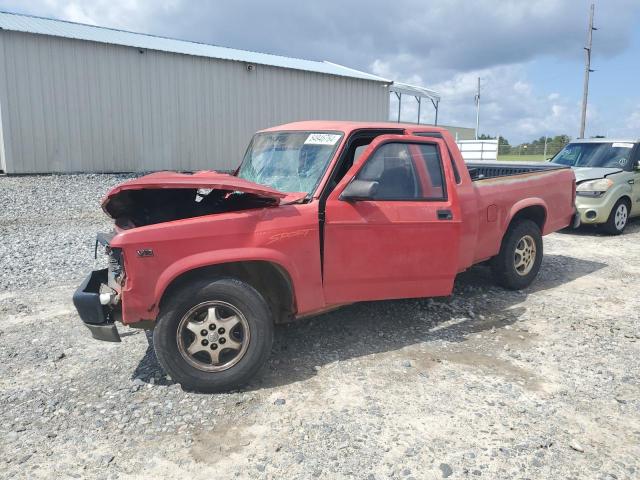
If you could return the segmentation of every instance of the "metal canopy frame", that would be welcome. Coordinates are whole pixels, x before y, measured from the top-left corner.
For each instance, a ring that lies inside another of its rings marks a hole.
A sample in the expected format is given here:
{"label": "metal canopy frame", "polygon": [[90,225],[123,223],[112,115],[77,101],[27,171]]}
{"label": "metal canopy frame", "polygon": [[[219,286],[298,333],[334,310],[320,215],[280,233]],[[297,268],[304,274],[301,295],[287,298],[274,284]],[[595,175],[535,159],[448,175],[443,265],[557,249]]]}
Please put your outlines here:
{"label": "metal canopy frame", "polygon": [[415,98],[418,104],[418,114],[417,123],[420,124],[421,105],[423,99],[429,99],[433,106],[435,113],[434,125],[438,125],[438,117],[439,103],[441,98],[440,94],[433,90],[422,87],[407,84],[398,82],[394,82],[389,86],[389,91],[395,94],[398,99],[398,114],[397,121],[400,123],[402,100],[402,95],[409,95]]}

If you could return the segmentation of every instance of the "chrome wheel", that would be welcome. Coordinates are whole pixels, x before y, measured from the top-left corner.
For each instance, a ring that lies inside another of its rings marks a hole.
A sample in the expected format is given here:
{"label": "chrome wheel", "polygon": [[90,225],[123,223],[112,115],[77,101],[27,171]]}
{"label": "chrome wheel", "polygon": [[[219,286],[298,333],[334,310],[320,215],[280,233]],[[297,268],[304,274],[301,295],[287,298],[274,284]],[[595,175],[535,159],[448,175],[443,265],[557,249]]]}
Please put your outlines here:
{"label": "chrome wheel", "polygon": [[177,339],[179,352],[190,365],[200,370],[208,372],[218,372],[231,368],[239,362],[246,352],[250,339],[250,332],[247,320],[242,313],[234,305],[221,301],[208,301],[195,306],[188,311],[182,318],[178,326]]}
{"label": "chrome wheel", "polygon": [[620,203],[617,208],[614,215],[614,224],[617,230],[622,231],[626,225],[628,217],[628,211],[626,203]]}
{"label": "chrome wheel", "polygon": [[536,244],[532,236],[528,235],[525,235],[517,242],[514,255],[514,266],[517,273],[522,276],[527,275],[532,269],[535,263],[536,257]]}

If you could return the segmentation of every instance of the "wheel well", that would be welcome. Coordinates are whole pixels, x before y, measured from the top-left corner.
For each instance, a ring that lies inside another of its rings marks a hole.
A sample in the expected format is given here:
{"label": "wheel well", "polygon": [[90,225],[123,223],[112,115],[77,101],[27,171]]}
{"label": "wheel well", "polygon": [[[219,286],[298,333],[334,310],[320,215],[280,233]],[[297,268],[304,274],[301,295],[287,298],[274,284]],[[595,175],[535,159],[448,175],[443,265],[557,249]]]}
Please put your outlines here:
{"label": "wheel well", "polygon": [[625,195],[622,195],[618,201],[623,200],[626,202],[628,207],[631,207],[632,203],[631,198]]}
{"label": "wheel well", "polygon": [[235,278],[252,286],[264,297],[272,311],[275,323],[284,323],[289,320],[295,311],[295,303],[292,282],[287,272],[279,265],[266,261],[243,261],[207,266],[194,269],[184,273],[174,279],[165,290],[160,301],[160,309],[163,304],[173,293],[194,281],[222,276]]}
{"label": "wheel well", "polygon": [[544,227],[546,220],[546,211],[544,207],[540,205],[535,205],[526,207],[518,211],[513,217],[510,222],[509,227],[514,224],[518,221],[526,219],[531,220],[539,226],[541,233],[544,229]]}

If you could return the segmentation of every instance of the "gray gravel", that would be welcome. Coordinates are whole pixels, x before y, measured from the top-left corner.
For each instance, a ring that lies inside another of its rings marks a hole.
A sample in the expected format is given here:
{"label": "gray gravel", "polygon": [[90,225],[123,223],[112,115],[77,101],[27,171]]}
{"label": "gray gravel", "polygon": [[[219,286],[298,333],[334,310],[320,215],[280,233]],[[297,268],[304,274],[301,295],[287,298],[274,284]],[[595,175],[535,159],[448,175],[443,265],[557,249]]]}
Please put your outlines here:
{"label": "gray gravel", "polygon": [[77,282],[91,268],[94,231],[110,227],[97,206],[103,192],[122,178],[110,176],[0,178],[1,273],[0,283],[0,478],[346,478],[631,479],[640,477],[640,327],[638,323],[640,271],[640,222],[633,223],[623,237],[605,237],[590,229],[545,237],[545,258],[539,280],[525,292],[508,292],[492,286],[488,270],[479,266],[461,275],[451,298],[363,303],[277,329],[272,358],[253,383],[241,391],[217,395],[186,393],[160,370],[143,331],[125,330],[122,344],[105,344],[92,340],[75,315],[69,298]]}
{"label": "gray gravel", "polygon": [[0,280],[0,291],[21,288],[29,288],[52,285],[82,279],[81,273],[93,267],[93,250],[96,231],[112,229],[112,225],[100,208],[100,200],[110,188],[134,175],[67,175],[63,176],[34,176],[0,177],[0,227],[2,234],[0,245],[0,257],[2,261]]}

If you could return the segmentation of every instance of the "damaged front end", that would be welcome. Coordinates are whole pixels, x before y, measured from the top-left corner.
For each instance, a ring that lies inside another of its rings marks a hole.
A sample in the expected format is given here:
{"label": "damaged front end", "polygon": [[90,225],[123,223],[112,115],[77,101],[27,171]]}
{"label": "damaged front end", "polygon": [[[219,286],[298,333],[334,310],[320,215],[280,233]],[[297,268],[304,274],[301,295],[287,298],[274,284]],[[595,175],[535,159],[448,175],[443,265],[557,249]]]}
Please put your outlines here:
{"label": "damaged front end", "polygon": [[120,300],[121,291],[125,276],[123,259],[121,250],[117,248],[111,248],[109,244],[115,233],[106,234],[99,233],[96,240],[95,255],[97,256],[98,247],[103,247],[108,257],[108,267],[104,269],[94,270],[85,279],[73,295],[73,302],[80,317],[95,339],[114,342],[120,342],[120,337],[115,322],[119,314]]}
{"label": "damaged front end", "polygon": [[[119,245],[114,239],[115,234],[127,236],[127,231],[140,227],[215,214],[261,208],[275,207],[284,203],[293,203],[303,200],[307,195],[303,193],[288,194],[234,176],[212,172],[197,172],[192,174],[169,172],[160,172],[128,181],[112,189],[103,200],[102,208],[115,222],[116,228],[113,233],[97,235],[95,256],[102,247],[108,256],[108,268],[92,271],[73,295],[74,304],[82,320],[96,339],[115,342],[121,341],[115,322],[123,319],[123,295],[127,281],[125,251],[112,244]],[[145,318],[137,314],[127,322],[126,314],[124,320],[128,324],[142,324]],[[153,251],[143,246],[137,252],[138,257],[153,256]],[[131,293],[128,289],[129,301]]]}
{"label": "damaged front end", "polygon": [[160,172],[126,182],[111,190],[103,201],[102,209],[116,221],[116,226],[122,229],[127,229],[200,216],[272,206],[276,206],[288,194],[230,175],[207,171],[190,174],[170,172]]}

